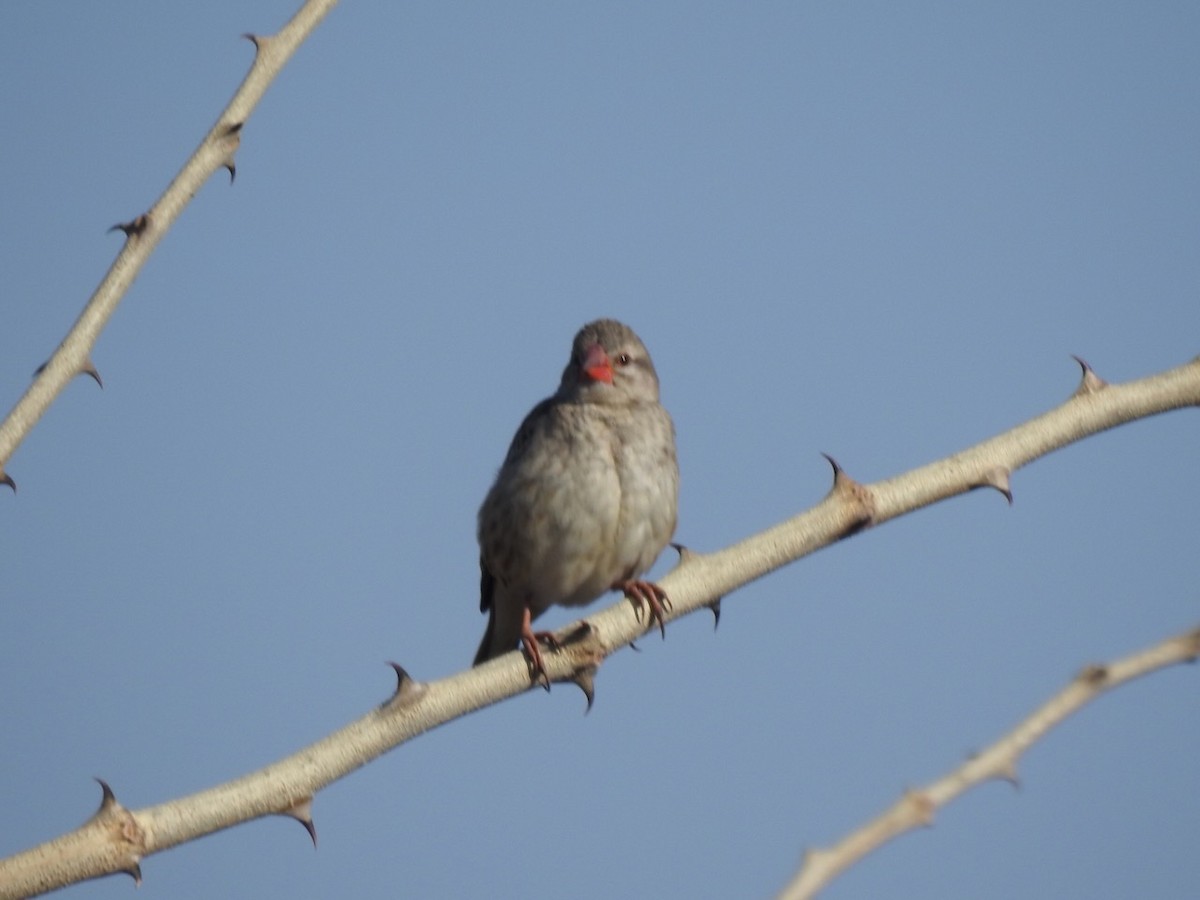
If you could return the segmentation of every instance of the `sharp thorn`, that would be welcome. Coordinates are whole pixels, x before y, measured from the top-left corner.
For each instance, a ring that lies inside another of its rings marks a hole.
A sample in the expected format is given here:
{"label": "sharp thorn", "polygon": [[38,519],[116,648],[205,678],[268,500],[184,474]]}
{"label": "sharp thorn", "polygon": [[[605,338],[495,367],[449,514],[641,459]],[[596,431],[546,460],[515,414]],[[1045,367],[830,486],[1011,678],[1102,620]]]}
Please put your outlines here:
{"label": "sharp thorn", "polygon": [[677,552],[679,559],[678,565],[684,565],[699,555],[692,551],[685,545],[673,542],[669,545]]}
{"label": "sharp thorn", "polygon": [[399,664],[393,661],[386,662],[395,672],[397,679],[397,684],[394,692],[398,694],[404,689],[405,682],[410,680],[410,677],[404,668]]}
{"label": "sharp thorn", "polygon": [[721,613],[721,598],[719,597],[708,606],[714,617],[714,632],[718,629]]}
{"label": "sharp thorn", "polygon": [[588,667],[576,671],[572,676],[570,680],[580,688],[584,694],[587,702],[585,714],[589,713],[593,705],[595,697],[594,684],[595,667]]}
{"label": "sharp thorn", "polygon": [[13,492],[15,494],[17,490],[16,482],[6,473],[0,470],[0,484],[6,484]]}
{"label": "sharp thorn", "polygon": [[144,213],[138,216],[130,222],[118,223],[109,228],[108,232],[120,230],[125,233],[127,239],[140,235],[145,231],[150,222],[149,214]]}
{"label": "sharp thorn", "polygon": [[380,708],[385,710],[400,707],[406,707],[416,702],[423,694],[426,686],[412,678],[403,667],[397,663],[389,661],[387,664],[392,667],[396,675],[396,686],[391,696],[381,704]]}
{"label": "sharp thorn", "polygon": [[1008,469],[1003,467],[994,467],[983,474],[983,481],[980,486],[990,487],[1000,492],[1006,499],[1011,507],[1014,501],[1010,480],[1010,473]]}
{"label": "sharp thorn", "polygon": [[125,811],[107,782],[97,776],[94,780],[100,785],[102,792],[102,797],[100,805],[88,822],[94,822],[100,820],[106,820],[119,817]]}
{"label": "sharp thorn", "polygon": [[833,456],[823,452],[820,454],[825,458],[832,468],[835,484],[839,477],[843,474],[843,469]]}
{"label": "sharp thorn", "polygon": [[310,819],[308,820],[299,820],[309,835],[315,851],[317,848],[317,836],[314,822]]}
{"label": "sharp thorn", "polygon": [[142,883],[142,874],[140,866],[137,862],[133,862],[129,865],[121,870],[133,878],[136,887],[140,887]]}
{"label": "sharp thorn", "polygon": [[230,185],[234,183],[236,176],[236,165],[231,159],[222,163],[222,167],[228,171],[230,175]]}
{"label": "sharp thorn", "polygon": [[98,813],[101,812],[117,803],[115,795],[110,786],[104,779],[95,776],[94,779],[100,786],[102,790],[102,801]]}
{"label": "sharp thorn", "polygon": [[840,464],[830,454],[821,453],[833,470],[833,484],[826,499],[839,498],[850,505],[855,514],[854,518],[847,526],[842,535],[844,537],[858,533],[871,525],[875,514],[875,499],[869,488],[860,484],[847,474]]}
{"label": "sharp thorn", "polygon": [[294,802],[290,806],[281,811],[281,814],[294,819],[300,823],[308,833],[315,849],[317,848],[317,837],[314,823],[312,817],[312,799],[311,794]]}
{"label": "sharp thorn", "polygon": [[38,365],[34,371],[33,375],[34,379],[41,375],[48,366],[49,360],[48,360]]}
{"label": "sharp thorn", "polygon": [[1079,396],[1094,393],[1107,386],[1107,382],[1100,378],[1086,361],[1080,357],[1072,354],[1072,358],[1076,361],[1082,371],[1081,380],[1072,396]]}
{"label": "sharp thorn", "polygon": [[385,707],[400,705],[405,706],[414,702],[424,693],[425,685],[412,678],[402,666],[395,662],[390,661],[386,664],[393,668],[396,675],[397,682],[392,696],[381,705]]}
{"label": "sharp thorn", "polygon": [[84,367],[81,369],[81,373],[90,376],[97,384],[103,390],[103,381],[96,367],[89,358],[85,363]]}
{"label": "sharp thorn", "polygon": [[256,35],[251,33],[243,33],[241,37],[253,43],[257,52],[261,50],[260,38]]}

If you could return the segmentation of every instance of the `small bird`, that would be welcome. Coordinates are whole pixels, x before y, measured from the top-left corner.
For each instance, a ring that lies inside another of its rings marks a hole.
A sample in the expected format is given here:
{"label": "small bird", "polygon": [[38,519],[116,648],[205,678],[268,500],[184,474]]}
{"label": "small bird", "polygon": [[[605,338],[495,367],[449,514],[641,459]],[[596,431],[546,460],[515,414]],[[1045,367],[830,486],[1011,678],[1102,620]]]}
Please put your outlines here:
{"label": "small bird", "polygon": [[474,662],[476,666],[523,644],[535,679],[549,685],[538,640],[556,644],[550,633],[533,633],[530,623],[553,605],[582,606],[613,589],[628,593],[663,629],[665,593],[655,584],[638,578],[649,569],[673,535],[676,525],[679,476],[672,419],[659,401],[659,380],[647,349],[632,329],[617,320],[601,319],[585,325],[574,338],[570,356],[555,394],[536,405],[522,422],[478,514],[481,576],[481,611],[489,612],[488,624]]}

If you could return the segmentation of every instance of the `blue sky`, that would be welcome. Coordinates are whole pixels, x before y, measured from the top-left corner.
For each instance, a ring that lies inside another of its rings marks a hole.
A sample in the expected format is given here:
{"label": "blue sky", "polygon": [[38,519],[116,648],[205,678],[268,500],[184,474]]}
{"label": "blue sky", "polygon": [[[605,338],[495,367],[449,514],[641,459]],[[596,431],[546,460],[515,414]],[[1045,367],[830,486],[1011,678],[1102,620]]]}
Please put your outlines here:
{"label": "blue sky", "polygon": [[[1113,382],[1172,368],[1200,353],[1200,7],[1186,3],[854,3],[464,4],[341,4],[283,73],[245,129],[235,186],[220,172],[196,197],[135,284],[93,353],[106,387],[74,382],[9,463],[20,494],[0,497],[4,566],[0,602],[0,855],[77,826],[98,804],[97,774],[132,808],[161,802],[256,769],[362,714],[392,689],[391,658],[426,680],[466,667],[480,638],[474,514],[521,415],[554,387],[575,329],[598,315],[628,320],[651,347],[677,427],[683,482],[678,539],[700,551],[720,548],[815,503],[828,488],[827,451],[863,482],[947,455],[1048,409],[1074,390],[1077,353]],[[789,878],[806,846],[826,844],[1007,731],[1087,663],[1128,653],[1196,624],[1200,416],[1181,411],[1095,437],[1016,473],[1014,506],[981,491],[906,517],[811,557],[728,598],[719,631],[696,615],[603,667],[591,715],[575,689],[534,692],[418,739],[319,795],[319,851],[291,821],[258,821],[146,860],[141,897],[769,897]],[[8,409],[70,325],[121,244],[106,228],[149,207],[217,116],[252,59],[241,33],[277,30],[296,3],[5,4],[0,10],[0,265],[0,387]],[[1198,881],[1198,672],[1182,667],[1117,691],[1054,732],[1024,759],[1022,790],[989,784],[841,878],[827,897],[1183,897]],[[71,888],[63,896],[130,897],[124,876]]]}

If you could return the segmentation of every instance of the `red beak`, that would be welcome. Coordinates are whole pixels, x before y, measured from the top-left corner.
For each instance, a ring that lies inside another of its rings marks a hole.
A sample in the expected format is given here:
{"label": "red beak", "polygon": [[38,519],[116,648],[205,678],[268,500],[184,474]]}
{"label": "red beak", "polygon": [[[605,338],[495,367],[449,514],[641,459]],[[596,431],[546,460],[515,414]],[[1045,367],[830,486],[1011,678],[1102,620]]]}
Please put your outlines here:
{"label": "red beak", "polygon": [[613,369],[607,354],[599,344],[593,344],[589,349],[581,367],[586,376],[594,381],[601,381],[611,385],[613,381]]}

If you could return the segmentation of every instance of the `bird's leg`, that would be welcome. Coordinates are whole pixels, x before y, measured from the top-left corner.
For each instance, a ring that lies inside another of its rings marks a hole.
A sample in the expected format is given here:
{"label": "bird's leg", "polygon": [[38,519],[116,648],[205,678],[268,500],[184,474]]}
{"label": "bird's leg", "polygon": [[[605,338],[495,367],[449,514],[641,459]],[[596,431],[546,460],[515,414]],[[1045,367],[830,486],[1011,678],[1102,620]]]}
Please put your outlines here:
{"label": "bird's leg", "polygon": [[658,624],[665,640],[665,612],[670,606],[670,602],[666,592],[657,585],[651,582],[637,579],[630,579],[617,583],[614,588],[623,592],[629,596],[638,610],[644,605],[648,608],[650,618]]}
{"label": "bird's leg", "polygon": [[523,615],[520,635],[521,641],[532,667],[532,676],[534,681],[541,681],[546,690],[550,690],[550,681],[547,674],[539,644],[544,642],[556,649],[561,648],[561,643],[553,633],[548,631],[534,632],[531,627],[532,619],[530,608],[526,606],[523,610]]}

